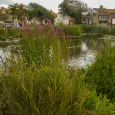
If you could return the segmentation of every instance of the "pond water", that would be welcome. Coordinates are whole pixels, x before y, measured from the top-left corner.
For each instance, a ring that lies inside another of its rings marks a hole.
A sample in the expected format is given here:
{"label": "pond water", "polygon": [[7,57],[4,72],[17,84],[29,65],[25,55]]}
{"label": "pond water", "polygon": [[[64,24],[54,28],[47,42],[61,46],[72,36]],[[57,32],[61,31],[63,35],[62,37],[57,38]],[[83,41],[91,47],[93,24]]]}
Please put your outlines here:
{"label": "pond water", "polygon": [[[89,35],[87,36],[82,37],[84,38],[76,39],[71,39],[70,42],[71,43],[69,48],[70,48],[71,53],[70,56],[68,65],[73,67],[75,68],[79,68],[84,67],[82,68],[87,68],[89,64],[90,65],[93,64],[95,61],[95,57],[97,53],[97,52],[95,48],[93,42],[94,42],[98,50],[102,49],[101,48],[101,44],[104,44],[104,41],[106,40],[102,39],[97,39],[103,36],[93,35],[94,36]],[[5,57],[6,57],[12,53],[8,50],[7,51],[7,47],[9,47],[8,45],[4,46],[6,45],[2,46],[0,46],[0,63],[1,65],[3,61],[4,63]]]}
{"label": "pond water", "polygon": [[[100,46],[105,44],[104,40],[105,41],[104,39],[97,39],[102,37],[103,36],[93,35],[89,35],[87,36],[82,37],[84,38],[77,40],[79,39],[75,39],[71,40],[71,45],[70,49],[71,53],[69,61],[69,66],[71,66],[75,69],[80,68],[86,68],[95,62],[95,57],[97,53],[97,50],[96,49],[97,48],[99,51],[102,47]],[[94,47],[94,43],[95,45]],[[95,49],[95,47],[96,46],[96,47]]]}

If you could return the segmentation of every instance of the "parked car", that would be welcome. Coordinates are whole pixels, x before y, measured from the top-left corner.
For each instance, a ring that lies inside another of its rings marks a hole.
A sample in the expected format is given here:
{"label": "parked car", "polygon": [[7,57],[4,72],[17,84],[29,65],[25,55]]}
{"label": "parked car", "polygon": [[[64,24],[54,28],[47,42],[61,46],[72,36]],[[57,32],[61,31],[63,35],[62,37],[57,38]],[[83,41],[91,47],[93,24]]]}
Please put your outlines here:
{"label": "parked car", "polygon": [[2,27],[6,28],[4,29],[7,30],[8,28],[12,28],[11,25],[3,25]]}

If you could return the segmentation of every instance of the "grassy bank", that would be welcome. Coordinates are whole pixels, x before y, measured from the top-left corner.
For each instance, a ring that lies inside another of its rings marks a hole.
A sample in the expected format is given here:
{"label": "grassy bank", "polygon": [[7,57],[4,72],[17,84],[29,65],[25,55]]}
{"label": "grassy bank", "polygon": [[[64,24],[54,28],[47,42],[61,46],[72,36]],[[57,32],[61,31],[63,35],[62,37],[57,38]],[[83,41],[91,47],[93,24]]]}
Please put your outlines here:
{"label": "grassy bank", "polygon": [[7,68],[5,71],[4,67],[0,73],[0,114],[3,115],[5,114],[10,115],[106,115],[104,114],[115,115],[115,105],[109,102],[108,97],[101,94],[97,95],[97,89],[90,87],[89,83],[86,82],[86,73],[81,70],[75,71],[67,66],[69,56],[70,52],[68,48],[69,47],[69,43],[67,39],[65,39],[69,36],[60,29],[58,30],[55,29],[56,27],[50,23],[50,20],[46,20],[48,21],[48,25],[43,25],[38,27],[32,30],[29,26],[25,26],[23,30],[20,31],[24,40],[22,43],[24,46],[20,47],[20,52],[23,51],[21,54],[16,55],[12,54],[8,60],[7,58]]}
{"label": "grassy bank", "polygon": [[108,28],[101,26],[87,25],[80,25],[81,29],[82,27],[83,33],[90,33],[103,34],[108,34],[109,31]]}
{"label": "grassy bank", "polygon": [[2,28],[0,28],[0,39],[1,41],[12,40],[15,38],[19,38],[20,36],[20,34],[19,29],[8,28],[8,30],[7,31]]}

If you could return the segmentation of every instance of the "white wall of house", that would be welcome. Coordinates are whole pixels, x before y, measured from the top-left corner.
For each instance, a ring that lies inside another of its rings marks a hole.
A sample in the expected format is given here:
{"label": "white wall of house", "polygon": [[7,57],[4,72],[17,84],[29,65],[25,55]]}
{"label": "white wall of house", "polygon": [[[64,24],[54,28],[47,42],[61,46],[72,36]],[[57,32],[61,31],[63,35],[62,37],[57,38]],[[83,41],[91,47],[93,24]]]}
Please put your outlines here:
{"label": "white wall of house", "polygon": [[1,20],[0,19],[0,24],[4,24],[5,22]]}
{"label": "white wall of house", "polygon": [[63,16],[61,14],[57,14],[57,16],[54,20],[54,24],[57,25],[61,23],[65,25],[68,24],[69,24],[69,19],[63,19]]}
{"label": "white wall of house", "polygon": [[112,19],[112,24],[115,24],[115,19]]}
{"label": "white wall of house", "polygon": [[16,17],[14,20],[14,25],[17,26],[18,26],[18,22],[19,22]]}
{"label": "white wall of house", "polygon": [[66,24],[64,25],[69,24],[69,20],[63,20],[63,24]]}
{"label": "white wall of house", "polygon": [[54,24],[57,25],[60,23],[63,23],[63,19],[62,19],[60,14],[57,14],[57,16],[54,20]]}

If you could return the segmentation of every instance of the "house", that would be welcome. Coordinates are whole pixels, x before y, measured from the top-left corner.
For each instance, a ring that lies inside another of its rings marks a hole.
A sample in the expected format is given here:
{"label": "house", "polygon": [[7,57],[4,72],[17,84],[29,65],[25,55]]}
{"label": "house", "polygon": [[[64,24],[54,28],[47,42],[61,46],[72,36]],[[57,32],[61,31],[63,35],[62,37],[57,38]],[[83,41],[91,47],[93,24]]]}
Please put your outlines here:
{"label": "house", "polygon": [[109,9],[103,8],[102,4],[99,9],[97,8],[98,9],[94,8],[94,9],[90,11],[90,16],[88,16],[83,19],[86,25],[87,24],[96,25],[101,26],[108,27],[106,28],[111,29],[113,25],[114,27],[115,25],[115,10],[113,9]]}
{"label": "house", "polygon": [[[14,25],[17,26],[19,25],[20,20],[16,19],[18,18],[13,19],[13,16],[8,13],[10,13],[9,9],[2,7],[1,6],[0,13],[7,14],[9,15],[8,19],[3,21],[1,19],[0,22],[2,24],[8,24],[14,26]],[[25,23],[29,24],[33,24],[34,23],[39,24],[40,23],[36,17],[32,17],[34,18],[30,21],[29,21],[28,17],[25,17]],[[23,21],[23,23],[24,23],[24,22]]]}
{"label": "house", "polygon": [[69,21],[69,25],[74,24],[75,24],[76,20],[75,18],[71,17],[71,19]]}
{"label": "house", "polygon": [[10,24],[11,20],[11,16],[9,14],[9,9],[2,7],[1,6],[0,13],[3,14],[8,14],[8,19],[3,21],[4,20],[0,20],[0,24],[1,22],[2,24],[6,22],[9,22]]}
{"label": "house", "polygon": [[8,15],[8,19],[3,21],[0,21],[1,24],[6,24],[4,23],[8,24],[7,23],[9,24],[13,22],[15,24],[13,25],[18,25],[19,20],[18,22],[17,18],[13,20],[13,16],[11,15],[9,15],[10,12],[9,9],[2,7],[1,6],[0,13],[7,14],[9,14]]}
{"label": "house", "polygon": [[61,14],[57,13],[57,17],[53,20],[55,20],[54,24],[56,25],[59,24],[69,25],[70,24],[75,24],[75,18],[73,18],[67,15],[63,16],[63,14]]}
{"label": "house", "polygon": [[100,11],[99,8],[92,8],[94,9],[90,9],[89,13],[82,19],[82,23],[85,24],[92,24],[93,22],[93,16],[94,18],[96,14],[97,15],[99,12]]}

